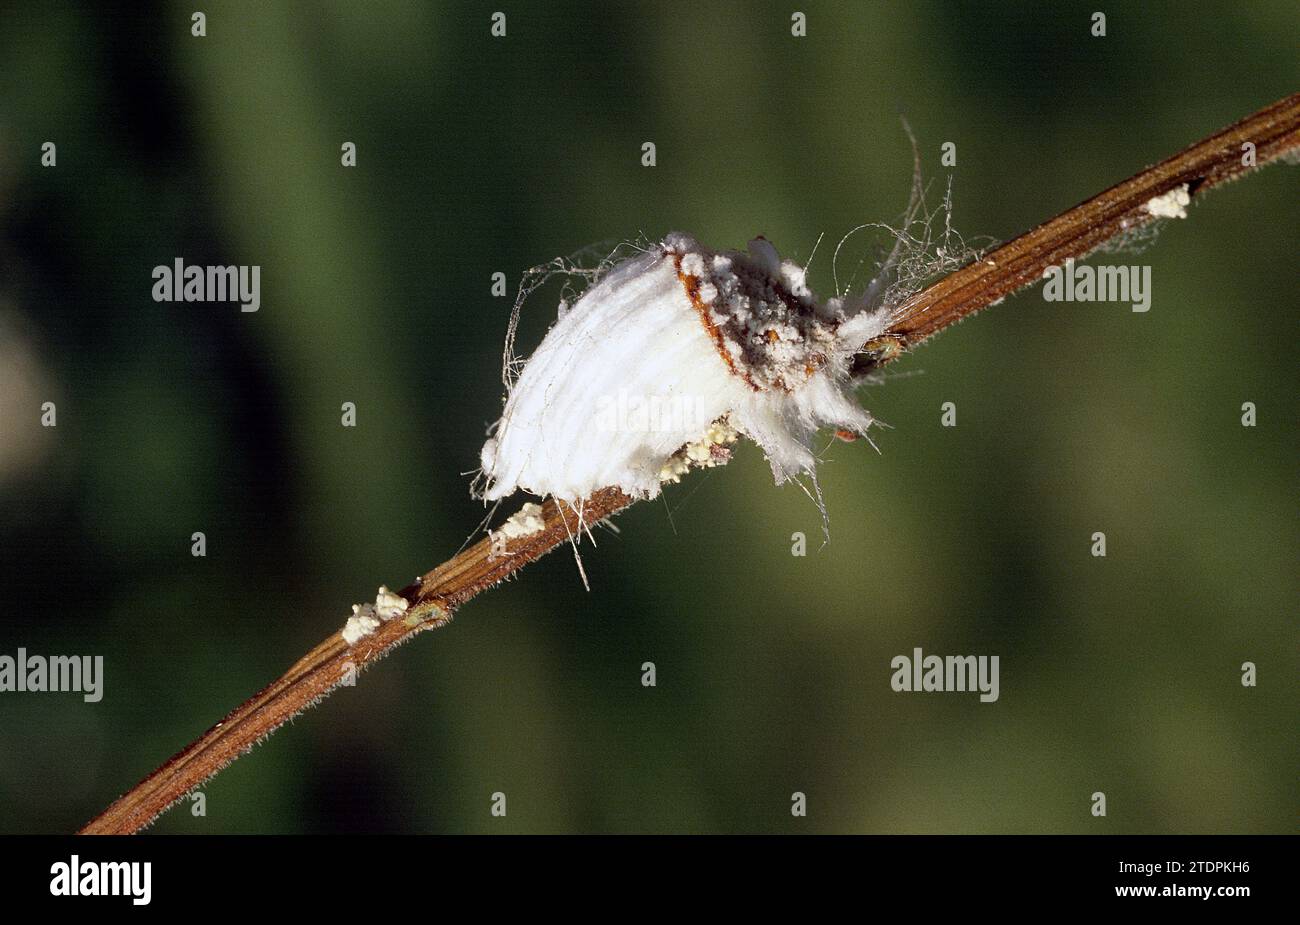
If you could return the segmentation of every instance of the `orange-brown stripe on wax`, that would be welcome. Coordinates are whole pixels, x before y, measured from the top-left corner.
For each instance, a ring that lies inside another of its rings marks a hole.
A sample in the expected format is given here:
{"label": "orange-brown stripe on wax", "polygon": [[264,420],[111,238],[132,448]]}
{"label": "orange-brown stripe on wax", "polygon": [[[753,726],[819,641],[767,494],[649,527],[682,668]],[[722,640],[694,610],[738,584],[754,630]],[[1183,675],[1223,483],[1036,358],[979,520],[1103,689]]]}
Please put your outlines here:
{"label": "orange-brown stripe on wax", "polygon": [[747,373],[738,370],[734,359],[726,349],[723,333],[710,317],[709,307],[700,298],[701,281],[697,276],[687,274],[682,271],[682,254],[674,253],[672,255],[677,276],[707,333],[713,341],[717,351],[731,373],[741,378],[753,391],[762,391]]}

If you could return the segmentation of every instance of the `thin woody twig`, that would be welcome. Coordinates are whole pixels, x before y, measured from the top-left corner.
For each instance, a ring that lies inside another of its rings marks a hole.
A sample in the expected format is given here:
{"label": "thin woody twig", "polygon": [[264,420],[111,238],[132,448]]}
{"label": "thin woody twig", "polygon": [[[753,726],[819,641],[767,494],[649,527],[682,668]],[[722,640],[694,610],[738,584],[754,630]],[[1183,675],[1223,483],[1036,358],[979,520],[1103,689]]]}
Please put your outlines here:
{"label": "thin woody twig", "polygon": [[[305,655],[281,677],[239,707],[121,797],[83,828],[80,834],[130,834],[146,827],[168,808],[301,711],[327,696],[334,688],[417,634],[446,624],[461,605],[588,528],[627,507],[634,499],[611,487],[595,493],[576,509],[547,500],[542,509],[543,529],[507,541],[485,539],[447,561],[398,593],[411,604],[405,613],[386,622],[350,647],[337,631]],[[1300,93],[1279,101],[1024,234],[935,283],[901,305],[888,332],[865,346],[854,372],[870,373],[949,325],[1039,280],[1045,268],[1086,255],[1116,235],[1155,220],[1145,204],[1185,184],[1192,199],[1207,189],[1300,150],[1300,97]],[[1256,146],[1253,166],[1243,155],[1243,143]]]}
{"label": "thin woody twig", "polygon": [[449,623],[455,608],[567,541],[569,536],[608,517],[630,504],[632,499],[616,489],[604,489],[585,501],[578,510],[548,500],[542,507],[543,529],[526,536],[507,540],[486,538],[465,550],[397,593],[411,603],[408,610],[349,647],[337,631],[301,658],[284,675],[244,703],[87,824],[78,834],[131,834],[150,824],[158,815],[237,758],[298,713],[319,701],[347,680],[417,634]]}
{"label": "thin woody twig", "polygon": [[[1242,176],[1300,149],[1300,94],[1294,94],[1272,104],[1143,171],[999,247],[930,286],[899,306],[888,331],[865,346],[852,371],[857,375],[869,373],[952,324],[1039,280],[1047,268],[1082,258],[1121,233],[1130,232],[1158,219],[1145,205],[1152,200],[1184,186],[1191,201],[1210,188]],[[1246,145],[1253,145],[1253,157],[1248,156]]]}

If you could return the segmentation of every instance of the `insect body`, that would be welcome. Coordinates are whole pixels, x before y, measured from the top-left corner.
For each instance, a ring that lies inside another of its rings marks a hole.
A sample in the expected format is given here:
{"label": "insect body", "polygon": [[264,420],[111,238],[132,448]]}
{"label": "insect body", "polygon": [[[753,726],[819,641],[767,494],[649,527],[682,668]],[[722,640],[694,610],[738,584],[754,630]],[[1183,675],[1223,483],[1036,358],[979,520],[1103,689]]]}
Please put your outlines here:
{"label": "insect body", "polygon": [[885,328],[882,313],[848,309],[840,298],[820,302],[807,288],[803,267],[782,259],[763,237],[750,242],[748,253],[712,251],[685,234],[673,234],[649,251],[614,266],[559,318],[509,389],[503,413],[481,454],[485,499],[501,499],[520,489],[575,503],[600,488],[614,485],[633,496],[652,497],[686,465],[725,462],[725,446],[740,433],[764,449],[778,484],[794,476],[814,473],[813,437],[821,426],[864,436],[873,419],[855,400],[849,370],[853,354]]}

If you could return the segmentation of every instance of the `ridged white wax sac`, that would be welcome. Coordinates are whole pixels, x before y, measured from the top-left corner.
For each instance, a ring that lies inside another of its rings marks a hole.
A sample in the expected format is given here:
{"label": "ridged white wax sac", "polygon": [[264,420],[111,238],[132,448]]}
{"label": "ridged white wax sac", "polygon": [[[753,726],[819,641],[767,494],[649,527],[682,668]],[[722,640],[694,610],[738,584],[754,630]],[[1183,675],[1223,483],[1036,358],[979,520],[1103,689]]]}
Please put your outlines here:
{"label": "ridged white wax sac", "polygon": [[603,487],[616,486],[632,496],[653,497],[659,493],[667,461],[688,444],[697,444],[715,422],[724,420],[764,449],[778,483],[815,469],[814,438],[820,427],[833,426],[865,434],[873,418],[855,402],[848,369],[853,353],[884,329],[883,315],[865,312],[846,318],[838,299],[821,305],[804,286],[802,269],[785,262],[763,238],[750,243],[750,254],[709,251],[687,235],[673,234],[654,250],[615,266],[557,320],[510,389],[503,415],[481,453],[486,499],[496,501],[520,489],[574,503]]}
{"label": "ridged white wax sac", "polygon": [[504,497],[521,488],[538,495],[576,501],[603,487],[616,485],[631,495],[657,495],[660,469],[670,455],[705,432],[748,389],[722,362],[678,276],[671,254],[659,251],[628,260],[587,291],[550,330],[513,386],[495,434],[483,447],[482,462],[488,501]]}

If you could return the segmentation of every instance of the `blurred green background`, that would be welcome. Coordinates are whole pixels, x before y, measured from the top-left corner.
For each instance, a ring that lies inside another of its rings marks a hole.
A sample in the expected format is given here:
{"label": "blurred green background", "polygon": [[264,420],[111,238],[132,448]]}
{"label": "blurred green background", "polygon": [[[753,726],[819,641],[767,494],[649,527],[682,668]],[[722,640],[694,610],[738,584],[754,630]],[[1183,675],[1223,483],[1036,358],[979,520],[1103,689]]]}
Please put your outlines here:
{"label": "blurred green background", "polygon": [[[511,300],[490,297],[491,280],[596,243],[683,230],[725,248],[762,233],[798,260],[826,233],[810,277],[830,292],[829,248],[855,224],[898,217],[912,173],[900,112],[914,127],[935,192],[952,174],[957,229],[1003,240],[1298,87],[1294,3],[1109,5],[1106,38],[1089,35],[1091,4],[791,3],[496,3],[204,3],[208,37],[190,36],[190,6],[32,4],[0,13],[0,651],[105,657],[105,699],[86,705],[77,694],[0,694],[0,832],[71,831],[295,660],[383,582],[398,588],[455,551],[484,514],[467,490],[486,426],[500,412],[500,348]],[[464,608],[451,627],[420,637],[207,784],[206,817],[175,808],[156,832],[834,831],[839,832],[1291,832],[1297,807],[1296,170],[1276,168],[1207,197],[1144,253],[1100,259],[1153,266],[1153,308],[1048,302],[1028,291],[949,331],[862,392],[863,403],[893,427],[866,444],[829,446],[820,471],[833,539],[820,552],[820,514],[795,486],[776,489],[756,448],[629,511],[584,554],[590,594],[564,551]],[[889,661],[919,645],[928,653],[1000,655],[1002,698],[892,692]],[[174,261],[262,266],[262,308],[152,302],[152,267]],[[534,346],[554,315],[555,289],[529,303],[520,345]],[[57,402],[58,427],[39,427],[41,402]],[[493,10],[508,12],[507,37],[488,35]],[[807,13],[808,37],[790,37],[791,11]],[[340,427],[341,402],[356,402],[359,427]],[[58,168],[38,166],[45,140],[57,142]],[[807,793],[808,818],[791,818],[791,792]],[[505,820],[488,814],[493,791],[509,795]],[[658,166],[640,167],[641,142],[657,143]],[[957,168],[939,166],[942,142],[957,143]],[[1260,666],[1257,689],[1239,683],[1245,660]],[[207,558],[190,556],[191,532],[207,533]],[[1089,555],[1093,531],[1108,534],[1107,558]],[[356,142],[358,167],[340,167],[342,142]],[[1240,426],[1242,402],[1257,403],[1258,427]],[[658,687],[640,686],[642,662],[656,662]],[[939,426],[944,401],[956,402],[958,427]],[[791,556],[792,533],[808,535],[808,557]],[[1107,818],[1088,812],[1096,790],[1107,793]]]}

